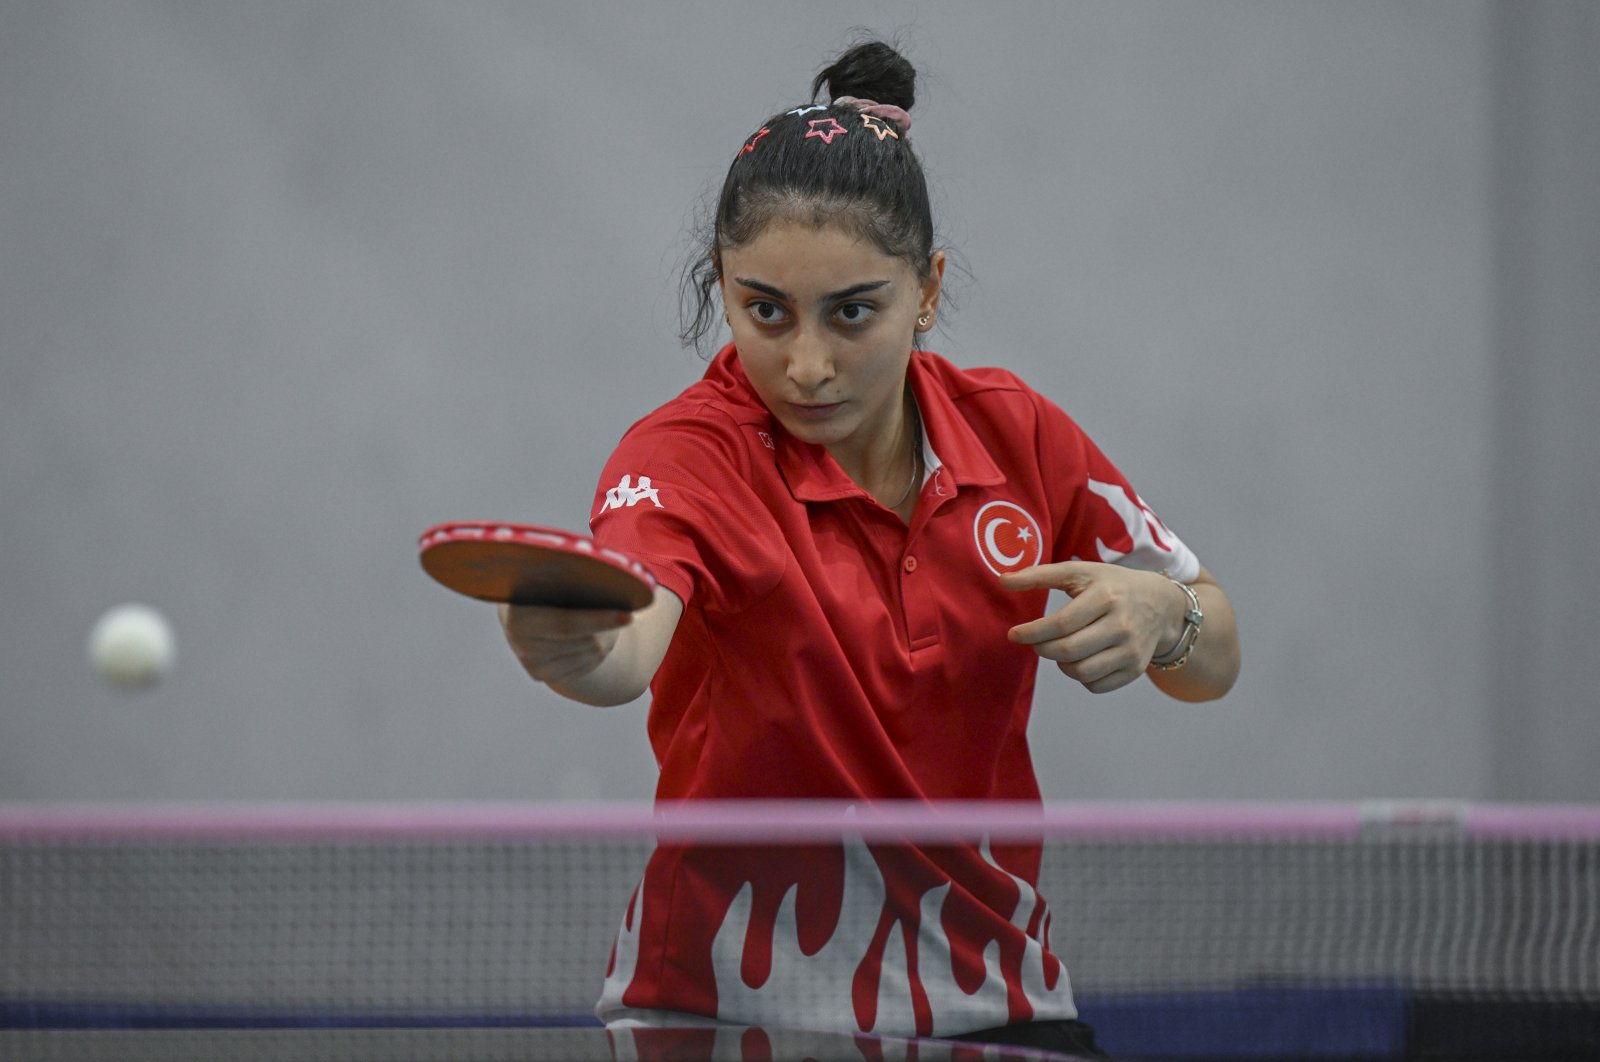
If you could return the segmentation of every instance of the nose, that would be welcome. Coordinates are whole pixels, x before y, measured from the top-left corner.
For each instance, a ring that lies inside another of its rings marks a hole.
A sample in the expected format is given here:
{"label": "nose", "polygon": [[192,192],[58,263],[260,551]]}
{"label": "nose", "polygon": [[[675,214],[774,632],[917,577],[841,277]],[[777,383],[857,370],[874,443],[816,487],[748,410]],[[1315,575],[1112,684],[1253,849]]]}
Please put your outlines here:
{"label": "nose", "polygon": [[803,392],[810,393],[827,383],[835,374],[832,351],[823,338],[810,329],[802,329],[793,339],[788,349],[786,372],[788,379]]}

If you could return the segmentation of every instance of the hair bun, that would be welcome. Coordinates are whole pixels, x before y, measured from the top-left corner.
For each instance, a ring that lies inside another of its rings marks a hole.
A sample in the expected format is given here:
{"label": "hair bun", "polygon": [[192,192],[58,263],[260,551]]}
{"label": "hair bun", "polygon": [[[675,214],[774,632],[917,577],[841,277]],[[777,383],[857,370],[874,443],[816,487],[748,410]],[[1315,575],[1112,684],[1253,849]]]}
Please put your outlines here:
{"label": "hair bun", "polygon": [[877,40],[852,47],[817,75],[812,84],[812,98],[816,100],[825,86],[829,101],[842,96],[853,96],[900,107],[908,112],[914,104],[916,71],[912,64],[889,45]]}

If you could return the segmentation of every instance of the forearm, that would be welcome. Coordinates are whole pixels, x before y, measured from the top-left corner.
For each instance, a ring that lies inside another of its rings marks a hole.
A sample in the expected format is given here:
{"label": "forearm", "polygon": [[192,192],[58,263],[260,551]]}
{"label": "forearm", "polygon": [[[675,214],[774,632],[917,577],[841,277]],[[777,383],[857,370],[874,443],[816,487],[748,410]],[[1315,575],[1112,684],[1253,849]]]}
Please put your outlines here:
{"label": "forearm", "polygon": [[[1149,669],[1148,674],[1156,686],[1169,696],[1183,701],[1196,702],[1220,698],[1231,689],[1240,672],[1240,648],[1236,621],[1230,601],[1225,593],[1203,569],[1200,578],[1190,585],[1199,601],[1204,620],[1190,656],[1181,668],[1174,670]],[[1157,651],[1164,651],[1171,642],[1165,642]]]}

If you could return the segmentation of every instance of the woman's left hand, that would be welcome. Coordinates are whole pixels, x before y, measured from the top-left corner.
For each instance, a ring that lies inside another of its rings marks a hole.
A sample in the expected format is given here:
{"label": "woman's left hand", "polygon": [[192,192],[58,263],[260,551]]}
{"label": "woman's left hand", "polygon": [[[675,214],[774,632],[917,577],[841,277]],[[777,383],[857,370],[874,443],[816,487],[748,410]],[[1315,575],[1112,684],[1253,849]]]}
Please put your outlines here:
{"label": "woman's left hand", "polygon": [[1063,673],[1099,694],[1129,685],[1145,673],[1156,654],[1173,649],[1183,632],[1188,598],[1166,575],[1104,563],[1072,561],[1042,565],[1002,576],[1003,585],[1012,590],[1060,589],[1072,599],[1057,612],[1012,628],[1007,635],[1012,642],[1032,646],[1041,657],[1054,661]]}

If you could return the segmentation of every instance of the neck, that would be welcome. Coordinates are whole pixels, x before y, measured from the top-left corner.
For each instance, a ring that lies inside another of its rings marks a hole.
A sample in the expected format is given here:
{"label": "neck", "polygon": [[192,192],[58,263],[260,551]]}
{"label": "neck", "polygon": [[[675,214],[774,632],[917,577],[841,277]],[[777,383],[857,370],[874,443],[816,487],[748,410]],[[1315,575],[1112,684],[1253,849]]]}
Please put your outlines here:
{"label": "neck", "polygon": [[887,441],[873,448],[874,452],[861,455],[854,467],[841,461],[841,466],[850,478],[887,508],[897,510],[914,497],[921,478],[922,465],[920,416],[908,385],[896,424],[879,436]]}
{"label": "neck", "polygon": [[894,501],[886,503],[888,507],[899,513],[908,502],[913,503],[922,478],[922,446],[920,416],[913,402],[910,417],[914,428],[911,443],[910,475],[903,491]]}

